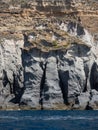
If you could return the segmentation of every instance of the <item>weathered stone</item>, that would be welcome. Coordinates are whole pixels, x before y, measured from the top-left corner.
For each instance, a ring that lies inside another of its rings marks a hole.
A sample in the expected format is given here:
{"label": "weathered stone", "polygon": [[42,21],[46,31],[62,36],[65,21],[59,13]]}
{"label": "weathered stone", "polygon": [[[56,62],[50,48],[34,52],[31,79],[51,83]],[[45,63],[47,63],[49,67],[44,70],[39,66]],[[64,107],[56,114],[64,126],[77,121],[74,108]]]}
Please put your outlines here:
{"label": "weathered stone", "polygon": [[[23,74],[21,54],[21,49],[20,49],[23,45],[23,41],[20,41],[16,42],[13,40],[4,40],[0,45],[1,50],[0,51],[1,55],[0,56],[1,60],[1,64],[0,69],[1,67],[1,79],[2,79],[0,87],[1,91],[0,89],[1,97],[2,95],[4,99],[4,103],[5,101],[6,103],[11,101],[12,102],[16,103],[17,102],[19,103],[21,96],[23,92],[23,87],[24,89],[23,83],[24,77],[23,79]],[[11,96],[9,100],[8,97],[10,96]],[[10,95],[12,95],[13,93],[14,97]]]}
{"label": "weathered stone", "polygon": [[42,98],[43,102],[42,100],[43,106],[45,108],[49,108],[47,109],[51,108],[55,108],[55,105],[59,104],[63,104],[63,100],[61,88],[59,85],[59,81],[60,83],[59,79],[58,70],[57,66],[56,55],[51,56],[51,55],[50,53],[49,57],[46,62],[46,68],[45,77],[45,81],[42,92]]}
{"label": "weathered stone", "polygon": [[89,103],[89,107],[92,109],[96,109],[94,110],[98,109],[98,91],[94,90],[92,90],[91,93],[91,99]]}
{"label": "weathered stone", "polygon": [[81,0],[61,0],[63,1],[52,0],[48,1],[44,0],[33,0],[26,1],[1,0],[0,3],[0,109],[12,109],[20,107],[28,109],[32,108],[37,109],[65,109],[69,107],[71,109],[98,109],[98,44],[98,5],[98,1],[93,1]]}
{"label": "weathered stone", "polygon": [[75,103],[73,107],[73,109],[85,110],[88,105],[88,104],[90,100],[90,95],[87,91],[86,93],[82,93],[76,98]]}
{"label": "weathered stone", "polygon": [[43,75],[43,71],[40,65],[41,61],[40,59],[40,55],[38,56],[37,52],[33,50],[34,51],[29,52],[31,53],[23,52],[23,59],[24,75],[24,82],[25,90],[22,97],[21,102],[23,102],[23,103],[35,108],[36,107],[40,106],[39,105],[40,95],[41,87],[40,89],[42,77]]}

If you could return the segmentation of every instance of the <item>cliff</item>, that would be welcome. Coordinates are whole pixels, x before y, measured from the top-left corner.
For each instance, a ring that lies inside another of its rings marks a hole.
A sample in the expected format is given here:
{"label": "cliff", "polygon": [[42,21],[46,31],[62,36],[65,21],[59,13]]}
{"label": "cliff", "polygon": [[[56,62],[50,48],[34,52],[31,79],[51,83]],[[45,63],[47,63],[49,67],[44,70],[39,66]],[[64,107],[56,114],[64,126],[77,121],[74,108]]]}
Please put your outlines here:
{"label": "cliff", "polygon": [[68,109],[98,109],[98,44],[98,26],[97,28],[98,20],[98,2],[94,0],[77,0],[77,2],[74,0],[37,0],[31,1],[33,0],[1,0],[0,3],[0,68],[0,108],[3,109]]}

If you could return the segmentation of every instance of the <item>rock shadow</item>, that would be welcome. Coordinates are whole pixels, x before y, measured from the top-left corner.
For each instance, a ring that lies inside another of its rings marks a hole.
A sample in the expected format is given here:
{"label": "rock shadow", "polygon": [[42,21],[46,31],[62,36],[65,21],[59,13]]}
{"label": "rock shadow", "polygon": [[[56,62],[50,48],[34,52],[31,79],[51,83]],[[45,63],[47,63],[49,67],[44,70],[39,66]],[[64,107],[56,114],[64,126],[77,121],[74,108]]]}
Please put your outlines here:
{"label": "rock shadow", "polygon": [[88,45],[84,45],[80,44],[82,45],[75,43],[74,42],[70,48],[69,47],[68,53],[75,56],[79,57],[83,57],[87,56],[88,58],[88,52],[90,52],[90,47],[86,46]]}
{"label": "rock shadow", "polygon": [[23,71],[21,66],[20,69],[18,66],[18,72],[16,73],[13,72],[13,76],[12,74],[13,78],[14,79],[9,79],[8,75],[7,74],[6,70],[3,70],[3,85],[8,92],[9,89],[10,93],[10,95],[13,94],[11,95],[15,95],[13,96],[15,97],[8,101],[13,103],[17,104],[15,103],[20,103],[21,98],[24,92],[23,79],[21,72]]}
{"label": "rock shadow", "polygon": [[98,91],[98,73],[97,69],[98,71],[98,67],[97,63],[94,62],[91,69],[90,77],[90,81],[91,89],[94,89]]}
{"label": "rock shadow", "polygon": [[58,72],[60,81],[59,84],[60,85],[63,96],[64,104],[68,105],[69,104],[68,101],[68,85],[69,75],[69,71],[62,72],[60,69]]}

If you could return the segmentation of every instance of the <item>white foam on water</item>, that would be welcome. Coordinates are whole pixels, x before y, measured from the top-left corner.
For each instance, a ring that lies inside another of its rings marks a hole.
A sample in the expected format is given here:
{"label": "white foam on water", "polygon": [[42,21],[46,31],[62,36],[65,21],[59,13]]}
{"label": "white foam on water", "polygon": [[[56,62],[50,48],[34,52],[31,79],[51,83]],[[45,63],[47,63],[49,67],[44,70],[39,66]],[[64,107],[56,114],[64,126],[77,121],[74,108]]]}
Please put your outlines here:
{"label": "white foam on water", "polygon": [[98,120],[98,116],[95,117],[91,116],[86,116],[88,117],[84,116],[69,116],[71,115],[67,116],[61,116],[57,115],[59,116],[34,116],[36,117],[30,116],[23,116],[19,117],[11,116],[0,116],[0,119],[11,120],[19,120],[17,121],[22,120],[41,120],[46,121],[44,120],[49,121],[55,120],[53,121],[58,120]]}
{"label": "white foam on water", "polygon": [[0,116],[0,119],[11,120],[18,120],[20,118],[13,116]]}

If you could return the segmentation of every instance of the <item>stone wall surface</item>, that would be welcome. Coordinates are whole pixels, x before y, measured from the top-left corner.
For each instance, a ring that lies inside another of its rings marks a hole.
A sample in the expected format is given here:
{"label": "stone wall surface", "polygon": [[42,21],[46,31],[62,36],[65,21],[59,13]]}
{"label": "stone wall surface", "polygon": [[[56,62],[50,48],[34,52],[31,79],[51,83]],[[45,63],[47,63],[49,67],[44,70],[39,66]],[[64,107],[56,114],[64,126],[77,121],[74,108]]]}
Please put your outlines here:
{"label": "stone wall surface", "polygon": [[98,44],[98,29],[97,25],[98,21],[98,2],[94,0],[95,1],[79,0],[78,1],[72,0],[46,0],[37,0],[33,1],[29,0],[18,0],[17,2],[13,0],[6,0],[8,1],[1,0],[0,3],[0,109],[65,109],[78,109],[82,110],[86,109],[98,109]]}

